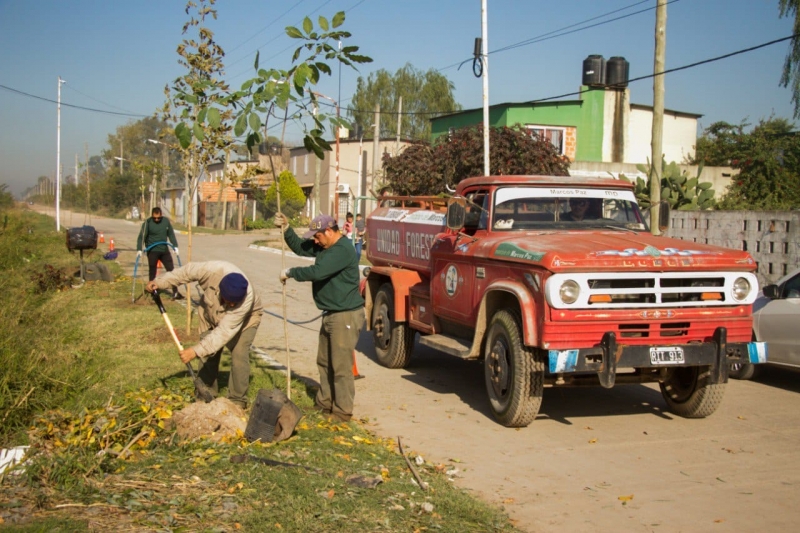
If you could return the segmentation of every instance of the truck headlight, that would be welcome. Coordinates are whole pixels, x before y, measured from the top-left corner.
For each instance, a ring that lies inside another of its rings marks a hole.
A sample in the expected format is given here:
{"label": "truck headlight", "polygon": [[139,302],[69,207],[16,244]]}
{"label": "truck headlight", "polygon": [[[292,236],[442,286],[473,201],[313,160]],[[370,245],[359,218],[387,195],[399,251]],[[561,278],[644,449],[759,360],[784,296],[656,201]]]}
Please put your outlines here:
{"label": "truck headlight", "polygon": [[567,304],[572,304],[578,299],[580,292],[580,288],[577,282],[570,280],[565,280],[560,287],[559,292],[560,299]]}
{"label": "truck headlight", "polygon": [[734,299],[738,301],[742,301],[746,299],[749,294],[751,290],[751,286],[749,281],[743,277],[738,277],[734,282],[732,291]]}

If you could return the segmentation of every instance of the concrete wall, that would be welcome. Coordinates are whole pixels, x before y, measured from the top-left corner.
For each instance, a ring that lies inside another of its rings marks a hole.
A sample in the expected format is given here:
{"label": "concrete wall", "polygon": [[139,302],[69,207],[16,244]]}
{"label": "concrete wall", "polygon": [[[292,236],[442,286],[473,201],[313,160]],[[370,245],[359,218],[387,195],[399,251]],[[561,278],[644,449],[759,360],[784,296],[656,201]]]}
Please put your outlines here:
{"label": "concrete wall", "polygon": [[[647,179],[646,174],[640,171],[636,164],[626,163],[611,163],[584,161],[575,161],[570,164],[570,175],[575,176],[599,176],[606,177],[613,176],[617,179],[621,173],[632,180],[637,178]],[[732,179],[740,171],[727,167],[706,167],[702,170],[701,181],[710,181],[715,192],[715,198],[719,200],[730,184]],[[686,172],[688,176],[692,177],[696,176],[698,167],[694,165],[679,165],[679,169]]]}
{"label": "concrete wall", "polygon": [[[697,139],[697,118],[665,111],[663,133],[663,152],[667,161],[681,162],[685,160],[688,155],[693,154]],[[628,146],[626,152],[625,162],[631,163],[646,164],[651,155],[652,109],[631,106],[629,123]]]}
{"label": "concrete wall", "polygon": [[775,282],[780,278],[800,265],[800,211],[671,211],[670,228],[667,235],[689,241],[716,245],[734,249],[748,251],[758,265],[757,275],[761,285]]}

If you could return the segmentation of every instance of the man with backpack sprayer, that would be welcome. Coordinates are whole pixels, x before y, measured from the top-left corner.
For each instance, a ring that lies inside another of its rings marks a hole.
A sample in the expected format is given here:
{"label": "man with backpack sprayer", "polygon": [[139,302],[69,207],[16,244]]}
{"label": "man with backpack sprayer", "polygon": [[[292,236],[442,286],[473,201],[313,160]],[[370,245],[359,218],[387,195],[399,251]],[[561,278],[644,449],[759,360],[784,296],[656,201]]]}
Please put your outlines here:
{"label": "man with backpack sprayer", "polygon": [[[153,207],[151,216],[143,223],[137,239],[137,258],[141,256],[143,251],[150,246],[157,243],[165,243],[152,247],[147,253],[149,269],[149,282],[156,277],[158,263],[160,260],[168,273],[174,269],[172,256],[166,243],[168,239],[174,247],[176,255],[179,255],[177,242],[174,230],[169,219],[163,216],[161,208]],[[176,301],[184,298],[175,286],[172,296]]]}

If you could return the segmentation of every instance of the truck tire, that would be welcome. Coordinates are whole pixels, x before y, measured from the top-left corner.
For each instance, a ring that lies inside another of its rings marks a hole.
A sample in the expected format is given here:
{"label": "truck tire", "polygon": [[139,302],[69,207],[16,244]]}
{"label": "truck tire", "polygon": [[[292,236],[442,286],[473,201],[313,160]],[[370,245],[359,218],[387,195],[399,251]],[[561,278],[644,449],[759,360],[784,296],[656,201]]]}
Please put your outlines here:
{"label": "truck tire", "polygon": [[405,323],[399,323],[394,320],[394,293],[391,283],[386,283],[381,287],[376,296],[373,308],[372,321],[373,336],[378,362],[383,366],[389,368],[403,368],[407,366],[411,358],[414,343],[415,331]]}
{"label": "truck tire", "polygon": [[541,406],[544,383],[544,360],[539,351],[527,348],[522,342],[519,312],[507,309],[496,312],[492,319],[487,336],[484,361],[485,367],[485,382],[493,414],[500,423],[507,427],[525,427],[535,419]]}
{"label": "truck tire", "polygon": [[[750,380],[756,375],[757,366],[749,363],[731,363],[729,370],[729,378],[740,380]],[[752,342],[758,342],[754,331],[752,337]]]}
{"label": "truck tire", "polygon": [[731,363],[729,371],[729,377],[733,379],[742,380],[748,380],[754,377],[756,367],[752,364],[748,363]]}
{"label": "truck tire", "polygon": [[686,418],[704,418],[715,412],[724,397],[725,384],[707,384],[710,369],[707,365],[702,367],[680,367],[674,368],[665,381],[660,383],[661,392],[671,412]]}

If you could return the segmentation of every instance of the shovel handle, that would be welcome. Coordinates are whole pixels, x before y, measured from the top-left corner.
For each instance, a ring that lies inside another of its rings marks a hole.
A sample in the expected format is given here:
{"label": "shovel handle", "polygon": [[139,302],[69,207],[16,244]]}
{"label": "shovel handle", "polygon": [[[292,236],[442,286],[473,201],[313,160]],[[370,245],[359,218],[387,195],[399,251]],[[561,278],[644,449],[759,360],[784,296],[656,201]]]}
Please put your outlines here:
{"label": "shovel handle", "polygon": [[153,291],[152,296],[154,301],[158,307],[162,317],[163,318],[174,341],[180,352],[184,350],[183,346],[176,334],[169,318],[167,314],[160,296],[157,291]]}

